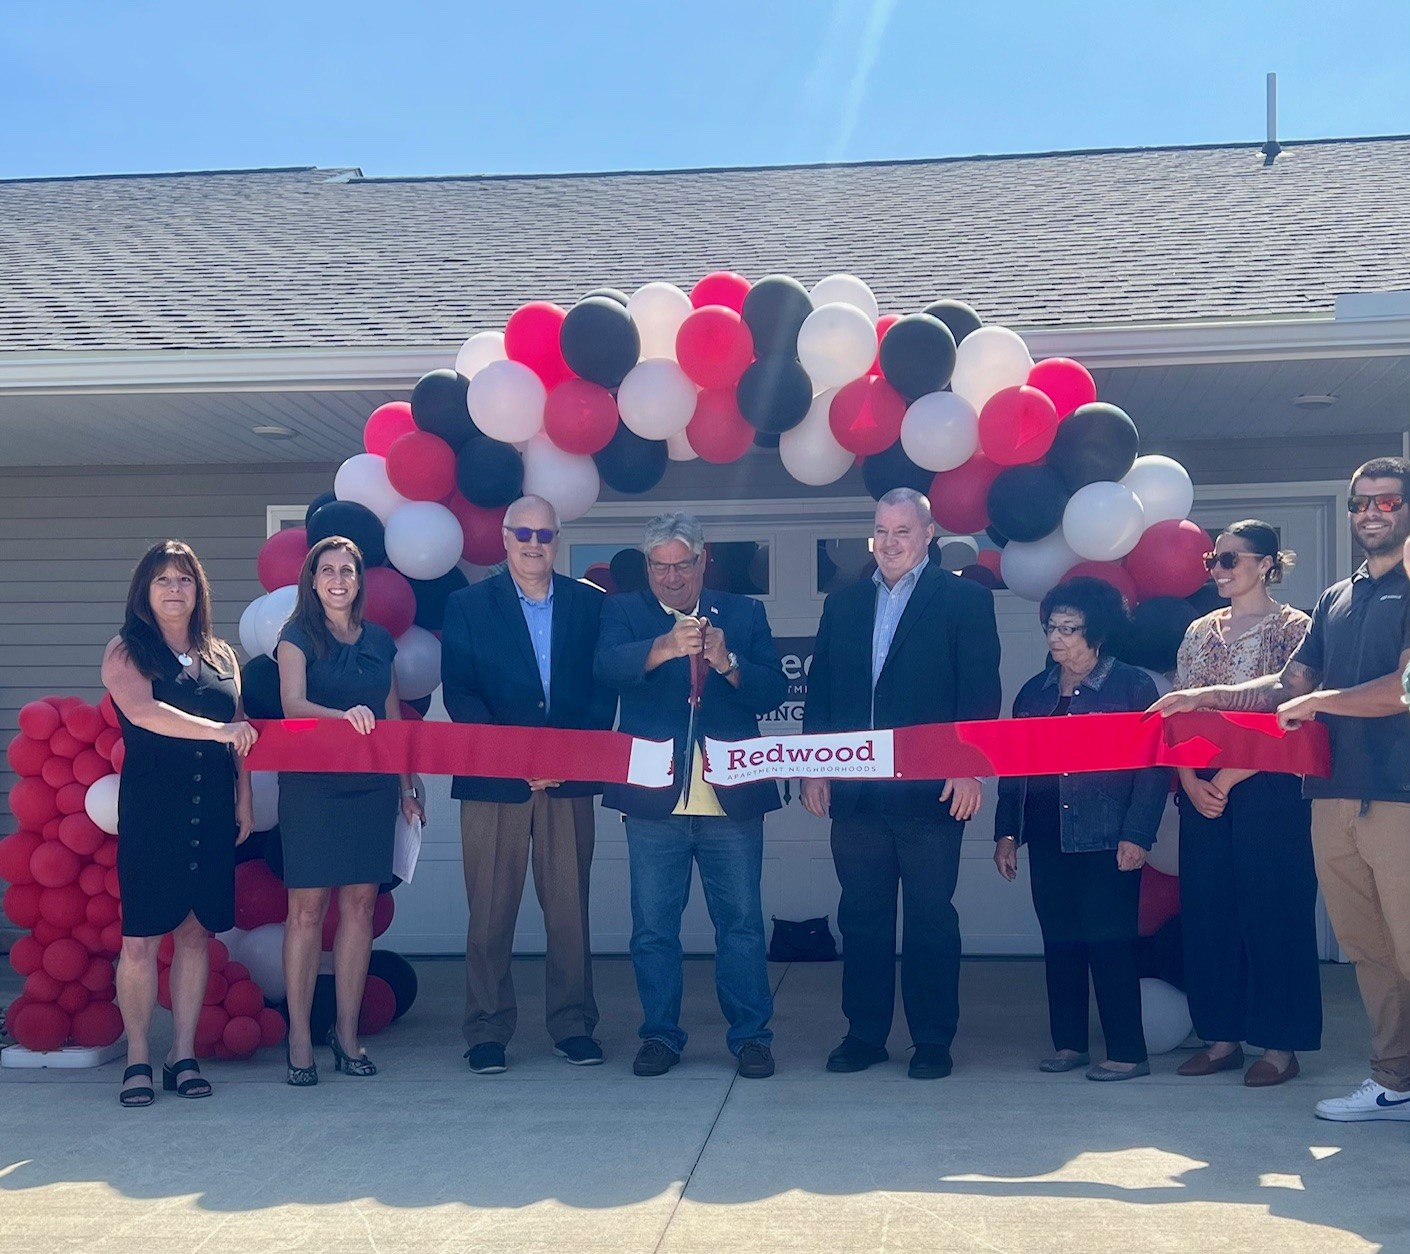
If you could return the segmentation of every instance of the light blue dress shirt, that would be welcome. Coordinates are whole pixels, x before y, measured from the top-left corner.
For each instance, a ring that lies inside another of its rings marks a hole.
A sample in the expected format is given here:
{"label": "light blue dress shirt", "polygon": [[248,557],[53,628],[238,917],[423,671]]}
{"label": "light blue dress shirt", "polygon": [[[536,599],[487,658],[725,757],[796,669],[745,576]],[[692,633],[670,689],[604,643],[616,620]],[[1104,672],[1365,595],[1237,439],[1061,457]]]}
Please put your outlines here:
{"label": "light blue dress shirt", "polygon": [[900,619],[929,560],[927,555],[920,563],[898,579],[893,587],[888,589],[880,571],[873,572],[873,581],[877,588],[874,620],[872,654],[872,686],[874,690],[887,658]]}
{"label": "light blue dress shirt", "polygon": [[551,657],[553,601],[553,586],[550,581],[547,597],[536,601],[528,598],[516,582],[515,586],[534,650],[543,689],[545,714],[550,707]]}

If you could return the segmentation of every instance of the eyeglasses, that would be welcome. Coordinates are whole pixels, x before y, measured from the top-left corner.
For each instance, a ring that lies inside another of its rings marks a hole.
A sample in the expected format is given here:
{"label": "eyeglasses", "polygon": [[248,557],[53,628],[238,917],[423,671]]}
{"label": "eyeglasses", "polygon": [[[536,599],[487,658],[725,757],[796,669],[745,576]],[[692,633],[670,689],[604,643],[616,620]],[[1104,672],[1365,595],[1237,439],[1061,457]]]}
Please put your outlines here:
{"label": "eyeglasses", "polygon": [[696,555],[687,560],[674,563],[663,563],[648,559],[647,565],[651,574],[660,577],[665,577],[669,572],[684,577],[690,574],[697,564],[699,559]]}
{"label": "eyeglasses", "polygon": [[1211,552],[1204,555],[1203,562],[1205,569],[1212,572],[1216,567],[1230,572],[1236,567],[1237,563],[1241,558],[1250,557],[1259,558],[1258,554],[1227,551],[1220,553]]}
{"label": "eyeglasses", "polygon": [[1049,622],[1044,625],[1044,635],[1051,635],[1055,633],[1065,639],[1072,637],[1083,632],[1085,624],[1078,624]]}
{"label": "eyeglasses", "polygon": [[503,531],[521,543],[527,543],[534,539],[541,545],[546,545],[551,543],[557,535],[556,531],[550,528],[504,527]]}
{"label": "eyeglasses", "polygon": [[1405,496],[1400,493],[1380,493],[1371,495],[1350,495],[1346,504],[1350,514],[1357,515],[1367,512],[1373,505],[1378,512],[1389,514],[1401,509],[1405,502]]}

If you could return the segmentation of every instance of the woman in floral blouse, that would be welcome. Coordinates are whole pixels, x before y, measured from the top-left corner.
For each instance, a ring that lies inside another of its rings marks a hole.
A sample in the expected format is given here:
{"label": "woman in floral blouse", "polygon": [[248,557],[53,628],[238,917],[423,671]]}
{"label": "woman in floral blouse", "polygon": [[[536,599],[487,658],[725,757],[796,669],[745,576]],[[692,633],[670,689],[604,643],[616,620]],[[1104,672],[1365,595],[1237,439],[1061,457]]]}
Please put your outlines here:
{"label": "woman in floral blouse", "polygon": [[[1263,1057],[1248,1069],[1244,1082],[1252,1088],[1281,1084],[1299,1073],[1296,1051],[1320,1049],[1322,1015],[1314,914],[1317,890],[1310,835],[1310,810],[1295,775],[1241,770],[1197,771],[1180,769],[1180,887],[1188,996],[1195,1030],[1208,1044],[1178,1069],[1182,1076],[1203,1076],[1244,1066],[1243,1041],[1265,1048]],[[1179,688],[1237,683],[1279,671],[1301,642],[1310,621],[1305,613],[1273,600],[1267,590],[1292,563],[1293,554],[1279,550],[1276,530],[1264,522],[1248,520],[1231,524],[1205,558],[1219,592],[1230,604],[1195,621],[1188,629],[1178,655]]]}

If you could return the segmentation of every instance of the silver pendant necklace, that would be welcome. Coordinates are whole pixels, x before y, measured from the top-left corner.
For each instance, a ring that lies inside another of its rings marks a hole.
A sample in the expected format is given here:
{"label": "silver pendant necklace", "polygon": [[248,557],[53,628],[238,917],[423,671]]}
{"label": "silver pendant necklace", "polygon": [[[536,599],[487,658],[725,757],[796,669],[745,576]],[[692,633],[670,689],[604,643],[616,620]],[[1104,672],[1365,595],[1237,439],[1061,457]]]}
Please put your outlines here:
{"label": "silver pendant necklace", "polygon": [[172,650],[175,654],[177,660],[183,668],[188,668],[193,665],[193,659],[187,651],[176,652]]}

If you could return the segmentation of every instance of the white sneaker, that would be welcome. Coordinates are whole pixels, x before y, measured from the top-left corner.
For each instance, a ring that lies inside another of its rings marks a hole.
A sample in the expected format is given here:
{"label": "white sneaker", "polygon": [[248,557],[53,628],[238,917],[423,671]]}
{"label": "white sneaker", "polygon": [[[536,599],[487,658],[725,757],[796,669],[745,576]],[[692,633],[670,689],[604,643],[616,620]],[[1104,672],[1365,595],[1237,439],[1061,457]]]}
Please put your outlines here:
{"label": "white sneaker", "polygon": [[1316,1103],[1315,1112],[1318,1118],[1335,1121],[1410,1120],[1410,1094],[1389,1089],[1369,1078],[1345,1097],[1325,1099]]}

